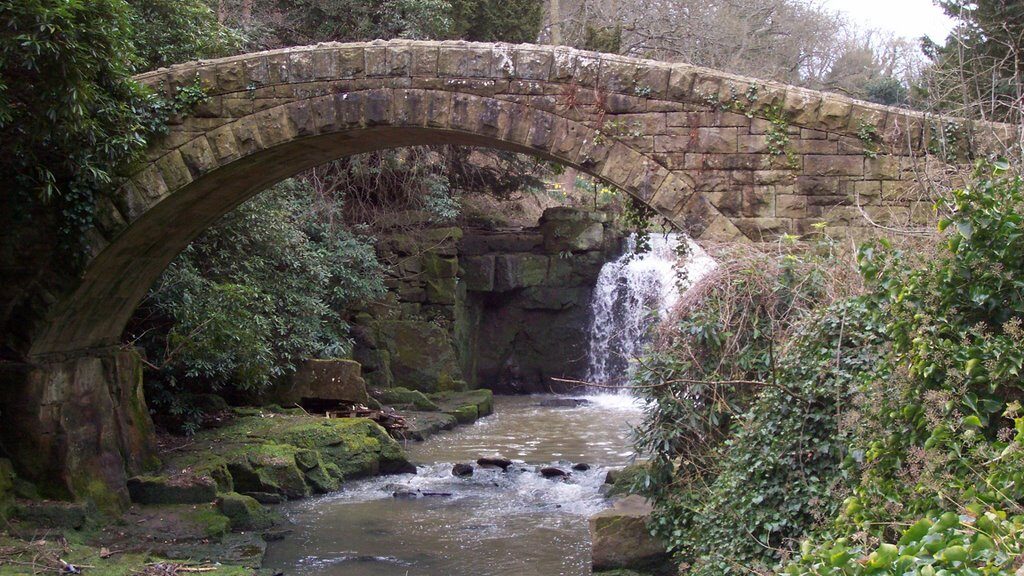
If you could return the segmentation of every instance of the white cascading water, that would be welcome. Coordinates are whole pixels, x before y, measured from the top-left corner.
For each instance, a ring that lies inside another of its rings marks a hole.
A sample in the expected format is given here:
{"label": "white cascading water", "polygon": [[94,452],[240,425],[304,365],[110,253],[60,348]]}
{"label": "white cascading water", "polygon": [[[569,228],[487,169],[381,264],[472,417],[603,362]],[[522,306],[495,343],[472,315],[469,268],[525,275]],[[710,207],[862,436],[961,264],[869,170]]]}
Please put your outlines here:
{"label": "white cascading water", "polygon": [[690,239],[677,234],[651,234],[648,252],[636,254],[636,235],[630,235],[624,254],[617,259],[604,265],[599,275],[591,303],[592,315],[589,343],[587,381],[602,387],[624,385],[630,376],[634,360],[642,354],[650,329],[659,318],[664,318],[679,298],[679,285],[677,271],[677,246],[685,239],[689,249],[684,265],[686,282],[691,284],[707,274],[715,265],[714,261]]}

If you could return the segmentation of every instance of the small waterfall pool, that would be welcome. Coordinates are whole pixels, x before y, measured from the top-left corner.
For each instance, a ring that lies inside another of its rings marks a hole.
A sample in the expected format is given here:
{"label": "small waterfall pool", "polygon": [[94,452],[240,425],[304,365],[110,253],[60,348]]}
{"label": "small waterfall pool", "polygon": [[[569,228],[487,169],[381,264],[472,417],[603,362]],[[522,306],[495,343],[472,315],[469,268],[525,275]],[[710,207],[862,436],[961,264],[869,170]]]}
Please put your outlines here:
{"label": "small waterfall pool", "polygon": [[[495,398],[495,414],[471,424],[407,446],[412,461],[418,464],[418,473],[375,478],[349,483],[338,493],[285,505],[281,510],[294,528],[294,534],[269,546],[265,566],[289,576],[436,576],[460,574],[479,576],[583,576],[591,573],[588,517],[608,505],[600,490],[609,468],[630,464],[633,458],[631,427],[639,423],[643,405],[631,395],[601,387],[602,393],[579,397],[541,395]],[[675,251],[682,239],[675,235],[654,235],[649,253],[633,254],[636,238],[630,238],[627,254],[603,267],[594,293],[588,381],[615,388],[627,382],[631,360],[641,353],[651,324],[670,309],[678,297]],[[515,463],[506,470],[475,467],[471,478],[454,477],[451,470],[456,463],[475,463],[479,457],[506,457]],[[686,275],[691,283],[715,266],[713,262],[691,241]],[[572,473],[565,479],[545,479],[538,470],[552,466]],[[572,470],[579,462],[590,466],[585,470]]]}

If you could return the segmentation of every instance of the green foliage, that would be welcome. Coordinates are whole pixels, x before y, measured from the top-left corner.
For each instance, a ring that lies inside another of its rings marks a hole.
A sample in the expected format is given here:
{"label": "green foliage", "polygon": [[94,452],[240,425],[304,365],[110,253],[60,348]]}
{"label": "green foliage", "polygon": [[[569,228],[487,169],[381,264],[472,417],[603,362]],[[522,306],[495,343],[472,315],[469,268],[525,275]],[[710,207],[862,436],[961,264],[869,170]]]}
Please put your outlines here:
{"label": "green foliage", "polygon": [[909,91],[904,82],[897,78],[890,76],[883,76],[868,81],[864,87],[867,99],[872,102],[885,105],[894,106],[904,106],[908,104],[909,100]]}
{"label": "green foliage", "polygon": [[654,500],[656,510],[652,526],[693,575],[737,574],[772,567],[795,542],[837,508],[832,488],[842,480],[842,450],[836,416],[856,388],[855,382],[876,363],[881,342],[863,299],[844,300],[822,310],[821,306],[835,299],[836,287],[850,284],[829,274],[833,246],[825,241],[812,251],[786,251],[774,257],[761,253],[727,255],[719,269],[694,290],[664,339],[638,370],[638,384],[649,388],[653,402],[639,432],[638,448],[652,454],[648,475],[635,487]]}
{"label": "green foliage", "polygon": [[219,23],[216,16],[204,0],[127,0],[129,29],[136,56],[135,68],[144,71],[200,58],[212,58],[229,55],[238,51],[243,43],[243,37]]}
{"label": "green foliage", "polygon": [[[22,214],[54,213],[61,248],[78,262],[86,231],[91,227],[96,196],[107,192],[117,181],[121,172],[142,154],[148,138],[166,132],[166,121],[171,115],[183,113],[206,96],[198,85],[184,89],[170,100],[137,86],[129,77],[134,64],[166,64],[173,58],[190,58],[211,53],[200,49],[200,39],[222,31],[202,3],[139,2],[130,6],[121,0],[81,1],[32,0],[0,3],[0,136],[5,152],[0,162],[0,188],[14,210]],[[193,21],[198,13],[206,15],[206,23]],[[184,38],[189,41],[171,48],[171,44]],[[163,60],[151,61],[159,51]],[[135,58],[137,48],[143,57]]]}
{"label": "green foliage", "polygon": [[397,38],[424,39],[462,39],[479,41],[534,42],[539,35],[542,21],[542,2],[534,0],[300,0],[285,3],[274,0],[247,0],[240,2],[227,0],[221,4],[229,22],[246,32],[250,45],[263,48],[311,44],[324,41],[358,41]]}
{"label": "green foliage", "polygon": [[134,157],[144,146],[144,129],[137,116],[141,108],[140,93],[129,78],[128,59],[131,53],[126,6],[119,0],[18,0],[0,2],[0,140],[5,148],[0,163],[0,189],[15,198],[9,204],[29,215],[40,204],[48,205],[60,213],[59,232],[66,247],[78,245],[82,232],[91,224],[93,198],[113,180],[118,166]]}
{"label": "green foliage", "polygon": [[514,43],[532,43],[537,41],[543,20],[543,2],[539,0],[451,0],[453,19],[452,36],[472,41],[498,41]]}
{"label": "green foliage", "polygon": [[[655,498],[656,512],[653,528],[664,536],[693,575],[777,571],[795,575],[1012,574],[1024,547],[1024,420],[1020,403],[1024,329],[1024,240],[1021,232],[1024,183],[998,166],[982,166],[971,184],[940,205],[945,242],[919,266],[910,265],[906,256],[883,241],[863,246],[858,253],[859,268],[871,288],[866,295],[838,300],[822,310],[808,300],[789,335],[771,338],[779,352],[774,366],[764,358],[763,322],[748,306],[742,314],[721,289],[684,315],[672,331],[674,340],[657,351],[643,375],[656,400],[641,435],[653,456],[652,472],[638,487]],[[743,396],[724,387],[726,377],[770,384]],[[742,285],[745,276],[726,285]]]}
{"label": "green foliage", "polygon": [[347,325],[340,315],[347,306],[378,296],[383,291],[382,276],[372,247],[320,214],[315,217],[308,208],[311,191],[299,181],[286,181],[232,212],[193,243],[170,265],[137,313],[127,335],[138,334],[155,372],[148,379],[150,403],[179,415],[190,407],[181,403],[180,391],[200,392],[234,390],[258,392],[293,369],[296,362],[307,357],[339,357],[348,351]]}
{"label": "green foliage", "polygon": [[875,125],[862,121],[858,126],[858,136],[863,146],[865,156],[872,159],[877,158],[881,148],[882,140]]}

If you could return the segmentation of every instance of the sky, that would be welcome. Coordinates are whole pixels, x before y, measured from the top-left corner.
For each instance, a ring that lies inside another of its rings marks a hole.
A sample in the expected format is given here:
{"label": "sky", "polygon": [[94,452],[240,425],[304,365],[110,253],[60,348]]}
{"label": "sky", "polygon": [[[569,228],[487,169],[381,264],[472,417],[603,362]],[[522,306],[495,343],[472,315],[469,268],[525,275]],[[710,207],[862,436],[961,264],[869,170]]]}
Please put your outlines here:
{"label": "sky", "polygon": [[925,35],[939,43],[943,43],[954,22],[946,16],[943,11],[930,0],[819,0],[821,4],[827,8],[846,14],[852,21],[864,27],[886,31],[912,39]]}

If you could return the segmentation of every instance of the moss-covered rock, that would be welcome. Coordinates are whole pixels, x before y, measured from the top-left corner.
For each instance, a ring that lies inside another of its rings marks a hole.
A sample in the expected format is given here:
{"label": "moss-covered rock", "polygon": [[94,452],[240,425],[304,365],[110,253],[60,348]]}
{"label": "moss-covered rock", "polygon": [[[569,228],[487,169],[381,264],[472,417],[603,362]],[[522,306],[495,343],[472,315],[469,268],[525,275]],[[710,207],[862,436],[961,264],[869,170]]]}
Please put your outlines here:
{"label": "moss-covered rock", "polygon": [[431,399],[445,411],[451,413],[461,409],[466,415],[474,411],[469,408],[475,408],[476,417],[487,416],[493,412],[493,393],[488,388],[454,392],[442,392],[429,395]]}
{"label": "moss-covered rock", "polygon": [[454,416],[441,412],[418,412],[414,411],[403,413],[407,427],[404,433],[404,438],[410,440],[421,441],[426,439],[441,431],[454,429],[458,422]]}
{"label": "moss-covered rock", "polygon": [[384,404],[391,406],[404,407],[410,407],[422,411],[439,411],[440,409],[436,403],[428,398],[423,392],[402,387],[395,387],[375,391],[374,394],[378,400]]}
{"label": "moss-covered rock", "polygon": [[394,473],[414,470],[397,442],[382,428],[371,420],[360,418],[330,419],[286,412],[272,414],[256,412],[249,416],[238,418],[222,428],[200,432],[186,449],[176,452],[168,462],[164,474],[173,475],[186,471],[213,479],[220,492],[275,495],[290,499],[337,490],[343,480],[381,473]]}
{"label": "moss-covered rock", "polygon": [[267,443],[244,445],[227,455],[228,469],[231,474],[235,488],[242,492],[266,492],[277,493],[291,499],[302,498],[310,495],[311,491],[296,461],[296,455],[299,451],[298,447],[268,441]]}
{"label": "moss-covered rock", "polygon": [[470,424],[476,421],[479,417],[478,409],[476,405],[463,405],[465,406],[460,406],[448,412],[447,413],[455,417],[459,424]]}
{"label": "moss-covered rock", "polygon": [[194,504],[212,502],[216,498],[218,486],[214,479],[208,475],[190,474],[176,474],[167,476],[138,476],[129,479],[127,485],[132,502],[143,504]]}
{"label": "moss-covered rock", "polygon": [[231,527],[231,520],[217,508],[212,505],[195,506],[196,507],[184,515],[187,520],[195,525],[202,533],[207,538],[221,538],[229,532]]}
{"label": "moss-covered rock", "polygon": [[229,519],[231,531],[263,530],[273,525],[273,516],[257,501],[251,497],[232,492],[220,496],[217,501],[217,506],[220,512]]}
{"label": "moss-covered rock", "polygon": [[454,257],[443,256],[432,252],[427,252],[421,256],[420,260],[423,274],[429,278],[456,278],[459,265],[458,259]]}
{"label": "moss-covered rock", "polygon": [[643,475],[646,470],[646,466],[642,463],[630,465],[620,469],[608,470],[605,482],[608,487],[605,493],[608,496],[614,496],[625,495],[631,493],[631,489]]}
{"label": "moss-covered rock", "polygon": [[634,495],[615,500],[612,507],[594,515],[588,520],[593,546],[592,564],[595,571],[621,569],[641,570],[654,572],[671,571],[670,557],[664,543],[652,536],[646,524],[652,509],[649,503],[641,496]]}

